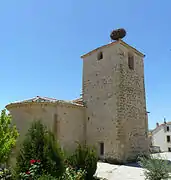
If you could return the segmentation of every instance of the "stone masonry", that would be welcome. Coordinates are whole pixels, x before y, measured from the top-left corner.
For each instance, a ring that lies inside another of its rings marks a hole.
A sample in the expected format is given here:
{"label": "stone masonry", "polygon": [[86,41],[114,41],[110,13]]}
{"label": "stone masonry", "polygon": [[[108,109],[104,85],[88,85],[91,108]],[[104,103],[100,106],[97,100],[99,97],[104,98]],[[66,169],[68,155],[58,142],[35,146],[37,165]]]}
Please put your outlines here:
{"label": "stone masonry", "polygon": [[[146,111],[144,80],[143,54],[132,48],[122,41],[117,41],[93,51],[83,57],[83,99],[87,107],[86,111],[87,127],[87,143],[95,145],[98,147],[101,142],[103,142],[105,146],[105,158],[111,158],[122,162],[125,161],[134,159],[140,152],[148,152],[147,133],[148,125]],[[130,69],[128,66],[128,56],[130,52],[133,57],[134,69]],[[103,53],[103,58],[98,61],[98,53]]]}
{"label": "stone masonry", "polygon": [[140,152],[148,152],[148,139],[147,135],[148,123],[146,109],[144,78],[143,54],[138,51],[121,40],[119,40],[96,49],[82,56],[83,62],[83,79],[82,98],[71,101],[60,101],[55,99],[39,97],[19,102],[9,104],[6,107],[10,112],[17,127],[20,133],[20,141],[23,140],[24,136],[27,131],[30,124],[33,120],[40,119],[54,132],[62,147],[69,151],[73,151],[76,146],[76,141],[82,143],[86,142],[88,145],[92,145],[97,148],[99,157],[112,160],[114,161],[123,162],[134,159]]}

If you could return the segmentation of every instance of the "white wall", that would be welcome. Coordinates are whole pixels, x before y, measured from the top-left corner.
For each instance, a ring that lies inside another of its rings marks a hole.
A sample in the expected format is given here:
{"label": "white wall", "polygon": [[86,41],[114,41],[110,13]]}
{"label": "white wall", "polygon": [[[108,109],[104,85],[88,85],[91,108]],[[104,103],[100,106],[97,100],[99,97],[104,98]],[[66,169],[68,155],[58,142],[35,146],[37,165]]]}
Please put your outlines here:
{"label": "white wall", "polygon": [[[168,135],[171,136],[171,125],[162,125],[162,127],[158,127],[161,129],[157,129],[153,132],[152,139],[152,145],[155,146],[159,146],[162,152],[167,151],[168,151],[169,146],[171,149],[171,142],[167,142],[167,137]],[[169,130],[170,129],[168,133],[166,129],[167,126],[169,126]]]}

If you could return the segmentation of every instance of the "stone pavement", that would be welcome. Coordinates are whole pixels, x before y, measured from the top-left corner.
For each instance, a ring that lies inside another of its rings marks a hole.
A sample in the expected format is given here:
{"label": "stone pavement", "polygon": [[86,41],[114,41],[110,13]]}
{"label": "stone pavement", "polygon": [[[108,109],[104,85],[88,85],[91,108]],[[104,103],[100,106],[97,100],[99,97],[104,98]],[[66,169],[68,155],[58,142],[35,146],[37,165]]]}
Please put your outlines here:
{"label": "stone pavement", "polygon": [[[143,169],[138,167],[134,167],[121,165],[114,165],[106,163],[98,162],[96,174],[94,174],[98,177],[104,178],[108,180],[145,180],[145,178],[143,174]],[[166,153],[154,154],[153,156],[157,158],[159,158],[158,155],[163,159],[166,159],[171,161],[171,153],[167,152]]]}
{"label": "stone pavement", "polygon": [[122,166],[117,165],[113,165],[106,163],[99,162],[98,165],[97,170],[95,175],[98,177],[104,178],[108,180],[145,180],[143,173],[143,169],[142,168],[132,167],[121,165]]}

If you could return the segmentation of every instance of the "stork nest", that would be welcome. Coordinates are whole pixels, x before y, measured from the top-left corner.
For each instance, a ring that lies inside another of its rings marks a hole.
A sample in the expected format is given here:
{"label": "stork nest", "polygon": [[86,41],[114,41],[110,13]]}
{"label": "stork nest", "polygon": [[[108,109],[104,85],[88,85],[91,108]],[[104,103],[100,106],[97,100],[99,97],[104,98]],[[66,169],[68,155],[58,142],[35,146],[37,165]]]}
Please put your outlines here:
{"label": "stork nest", "polygon": [[110,35],[110,38],[113,40],[118,40],[123,38],[126,36],[126,32],[125,29],[121,28],[119,29],[113,30]]}

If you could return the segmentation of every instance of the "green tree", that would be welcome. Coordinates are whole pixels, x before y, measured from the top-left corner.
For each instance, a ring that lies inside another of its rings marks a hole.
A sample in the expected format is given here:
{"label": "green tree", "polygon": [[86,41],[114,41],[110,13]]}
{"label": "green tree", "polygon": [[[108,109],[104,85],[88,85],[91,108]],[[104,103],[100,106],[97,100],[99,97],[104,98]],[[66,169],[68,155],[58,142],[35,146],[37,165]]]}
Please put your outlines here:
{"label": "green tree", "polygon": [[12,119],[10,115],[6,113],[6,111],[5,109],[1,111],[0,118],[0,164],[4,163],[8,160],[13,147],[15,146],[17,137],[18,137],[18,133],[16,127],[17,126],[12,125]]}
{"label": "green tree", "polygon": [[58,177],[63,173],[64,169],[63,158],[63,154],[59,146],[57,141],[54,136],[47,128],[47,127],[42,124],[41,121],[37,121],[33,122],[27,133],[23,143],[20,149],[20,151],[17,157],[17,159],[16,170],[17,174],[28,171],[30,164],[30,160],[40,160],[40,161],[42,165],[42,172],[44,172],[54,176],[54,177]]}

